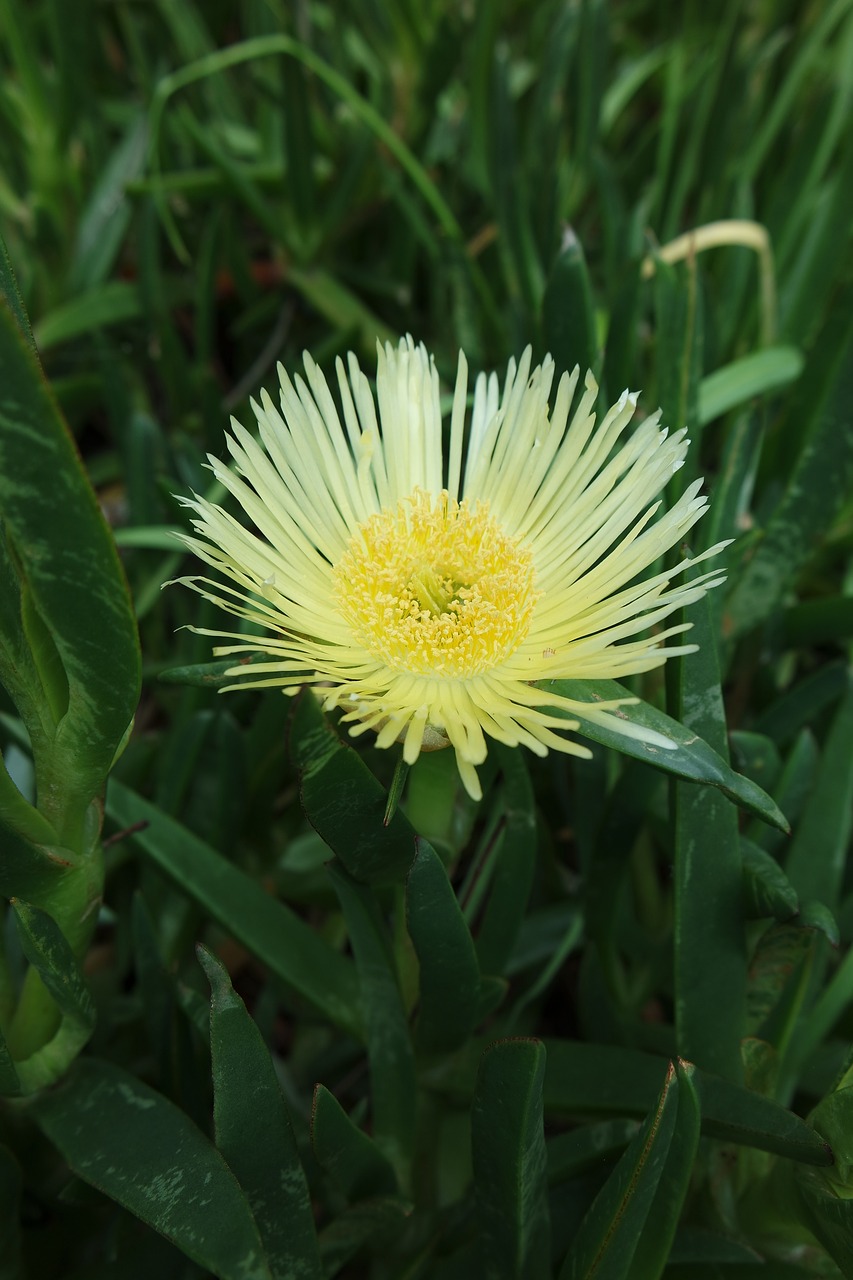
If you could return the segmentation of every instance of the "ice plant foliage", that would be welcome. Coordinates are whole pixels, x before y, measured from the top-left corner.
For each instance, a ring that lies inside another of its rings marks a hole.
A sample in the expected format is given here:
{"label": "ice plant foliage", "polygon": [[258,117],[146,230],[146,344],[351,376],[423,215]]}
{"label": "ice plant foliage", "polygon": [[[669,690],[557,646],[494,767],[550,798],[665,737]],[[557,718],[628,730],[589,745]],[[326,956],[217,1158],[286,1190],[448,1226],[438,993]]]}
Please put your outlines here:
{"label": "ice plant foliage", "polygon": [[353,734],[375,729],[380,748],[401,740],[409,764],[428,746],[452,744],[463,783],[473,798],[481,794],[475,767],[487,757],[487,736],[543,754],[550,748],[586,756],[590,754],[563,732],[578,727],[572,713],[666,748],[669,741],[616,715],[620,702],[579,703],[552,690],[552,680],[618,678],[650,669],[696,647],[670,641],[690,624],[650,630],[723,580],[718,570],[676,586],[672,579],[725,544],[662,571],[659,558],[682,539],[707,508],[697,480],[662,514],[659,495],[683,462],[688,444],[683,429],[669,436],[654,413],[625,439],[638,399],[628,391],[596,424],[596,383],[589,373],[572,413],[580,372],[562,373],[551,408],[555,366],[550,356],[531,372],[531,349],[509,365],[502,389],[495,374],[477,376],[469,416],[467,363],[461,351],[445,448],[437,371],[425,348],[409,339],[379,349],[375,396],[354,355],[337,362],[338,406],[318,365],[305,353],[304,378],[280,370],[280,409],[265,391],[254,405],[259,440],[235,421],[227,443],[233,466],[209,459],[214,473],[240,506],[252,528],[203,496],[186,499],[197,535],[183,539],[192,551],[229,582],[194,576],[181,581],[265,633],[206,631],[230,642],[214,651],[221,656],[265,655],[262,660],[233,668],[238,687],[278,686],[288,694],[313,684],[327,709],[340,706]]}

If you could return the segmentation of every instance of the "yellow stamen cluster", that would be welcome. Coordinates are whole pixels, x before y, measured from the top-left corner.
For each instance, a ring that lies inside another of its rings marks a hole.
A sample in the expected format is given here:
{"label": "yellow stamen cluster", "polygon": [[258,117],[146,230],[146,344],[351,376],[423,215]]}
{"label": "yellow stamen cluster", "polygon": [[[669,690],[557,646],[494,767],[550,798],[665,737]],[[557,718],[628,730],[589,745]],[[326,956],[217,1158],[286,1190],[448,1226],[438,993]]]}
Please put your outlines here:
{"label": "yellow stamen cluster", "polygon": [[433,677],[470,677],[492,669],[514,652],[527,635],[536,598],[531,552],[503,532],[483,502],[453,501],[445,490],[435,496],[418,489],[393,507],[372,516],[357,529],[333,573],[338,606],[359,644],[392,670]]}

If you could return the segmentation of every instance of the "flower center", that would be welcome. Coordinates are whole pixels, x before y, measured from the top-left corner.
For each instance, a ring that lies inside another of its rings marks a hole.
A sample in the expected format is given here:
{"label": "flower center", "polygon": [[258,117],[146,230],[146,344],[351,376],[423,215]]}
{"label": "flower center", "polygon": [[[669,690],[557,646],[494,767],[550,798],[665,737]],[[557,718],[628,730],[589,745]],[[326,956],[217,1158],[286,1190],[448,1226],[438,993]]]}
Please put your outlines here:
{"label": "flower center", "polygon": [[503,532],[484,503],[455,502],[445,491],[436,497],[418,489],[394,508],[372,516],[358,528],[333,573],[338,606],[361,646],[392,669],[420,675],[466,677],[490,670],[514,652],[527,634],[535,600],[532,554]]}

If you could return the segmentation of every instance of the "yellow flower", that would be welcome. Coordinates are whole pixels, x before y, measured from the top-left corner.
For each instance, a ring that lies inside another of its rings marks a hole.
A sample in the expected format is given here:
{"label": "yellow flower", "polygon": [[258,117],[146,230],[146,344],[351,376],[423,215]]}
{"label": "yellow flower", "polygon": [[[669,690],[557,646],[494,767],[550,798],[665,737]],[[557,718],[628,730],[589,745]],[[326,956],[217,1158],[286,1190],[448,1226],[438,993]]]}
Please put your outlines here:
{"label": "yellow flower", "polygon": [[666,748],[674,743],[612,714],[623,702],[580,703],[550,691],[545,680],[616,678],[648,670],[696,646],[667,643],[689,623],[637,637],[723,580],[716,570],[673,587],[672,578],[725,545],[642,578],[707,509],[698,480],[662,515],[658,496],[685,459],[685,431],[668,436],[655,413],[620,444],[638,400],[626,391],[597,425],[594,410],[598,387],[590,373],[570,418],[580,371],[561,375],[552,411],[548,403],[556,368],[550,356],[530,373],[531,349],[509,364],[502,391],[495,374],[477,376],[467,432],[468,364],[460,352],[446,449],[443,440],[438,378],[431,356],[409,338],[378,349],[376,400],[353,354],[336,364],[340,409],[316,363],[305,353],[305,378],[291,379],[280,366],[280,411],[265,391],[254,408],[260,440],[235,422],[227,440],[233,468],[211,457],[212,471],[243,509],[251,529],[205,498],[186,499],[198,537],[185,536],[186,546],[231,583],[196,576],[181,581],[267,634],[205,631],[233,642],[215,650],[217,655],[267,654],[268,660],[234,668],[235,687],[275,686],[292,695],[304,684],[316,685],[326,709],[341,707],[353,735],[373,728],[380,748],[401,740],[408,764],[427,746],[452,744],[463,783],[474,799],[481,795],[475,766],[485,761],[488,737],[544,755],[551,748],[579,755],[590,753],[561,732],[578,728],[572,713]]}

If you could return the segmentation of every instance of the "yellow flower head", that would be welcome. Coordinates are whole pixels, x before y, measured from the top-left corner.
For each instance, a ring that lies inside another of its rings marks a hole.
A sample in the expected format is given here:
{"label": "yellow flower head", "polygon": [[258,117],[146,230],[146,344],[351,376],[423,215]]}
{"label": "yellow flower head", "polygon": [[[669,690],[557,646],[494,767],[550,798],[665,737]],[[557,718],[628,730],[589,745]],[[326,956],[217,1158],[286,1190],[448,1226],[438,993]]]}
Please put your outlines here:
{"label": "yellow flower head", "polygon": [[689,623],[636,637],[723,580],[715,570],[673,587],[671,580],[696,560],[642,577],[700,518],[707,506],[697,481],[656,521],[662,490],[683,462],[688,443],[682,430],[669,437],[655,413],[620,445],[638,398],[626,392],[597,425],[594,408],[598,388],[590,373],[572,415],[579,371],[562,374],[550,409],[555,366],[550,356],[531,372],[531,349],[509,364],[502,391],[495,374],[477,377],[467,432],[468,371],[461,351],[446,448],[443,441],[438,377],[431,356],[409,338],[379,349],[375,397],[353,354],[336,364],[340,408],[311,356],[304,355],[305,380],[280,368],[280,411],[265,391],[254,405],[259,441],[235,421],[228,442],[233,468],[209,458],[214,473],[243,509],[252,529],[203,497],[186,498],[198,536],[183,539],[195,554],[231,581],[228,585],[203,577],[181,579],[208,599],[266,631],[266,636],[206,631],[231,641],[217,655],[266,654],[269,660],[233,669],[241,687],[277,686],[290,695],[306,684],[317,685],[327,709],[340,706],[353,734],[374,729],[380,748],[402,740],[405,761],[413,763],[423,747],[452,744],[467,792],[481,796],[475,767],[487,757],[486,736],[545,755],[549,747],[583,756],[590,752],[558,732],[578,727],[572,712],[666,748],[670,741],[612,714],[621,702],[579,703],[535,684],[551,680],[616,678],[652,668],[696,646],[667,643]]}

